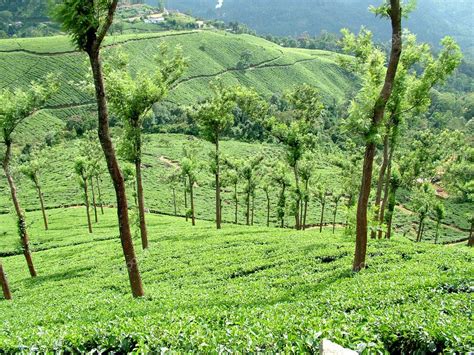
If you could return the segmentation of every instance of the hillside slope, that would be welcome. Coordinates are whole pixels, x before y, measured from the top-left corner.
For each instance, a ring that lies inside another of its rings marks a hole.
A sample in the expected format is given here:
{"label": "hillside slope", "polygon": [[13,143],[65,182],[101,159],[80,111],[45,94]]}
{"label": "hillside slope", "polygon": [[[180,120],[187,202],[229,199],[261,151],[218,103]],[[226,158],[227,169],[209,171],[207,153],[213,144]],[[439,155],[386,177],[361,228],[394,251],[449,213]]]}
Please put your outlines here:
{"label": "hillside slope", "polygon": [[[239,83],[256,88],[262,95],[269,96],[274,93],[282,92],[297,84],[308,83],[319,88],[327,101],[340,100],[353,84],[348,74],[337,65],[337,54],[321,51],[286,49],[265,40],[247,35],[234,35],[223,32],[196,31],[192,32],[167,32],[109,37],[106,42],[104,52],[105,56],[120,45],[136,68],[151,69],[159,45],[163,40],[172,47],[180,45],[189,61],[189,67],[184,76],[172,91],[168,99],[181,104],[190,104],[208,95],[208,83],[218,77],[229,83]],[[59,73],[62,89],[47,103],[43,118],[54,124],[60,124],[61,119],[75,115],[83,115],[94,98],[82,88],[88,72],[86,56],[74,50],[67,36],[54,37],[0,40],[0,70],[3,74],[0,78],[0,88],[24,87],[34,80],[40,80],[51,72]],[[244,69],[238,68],[242,53],[250,53],[250,61]]]}
{"label": "hillside slope", "polygon": [[[32,254],[39,273],[33,280],[28,274],[22,254],[1,259],[8,274],[14,298],[13,302],[0,301],[0,352],[10,353],[25,352],[128,352],[226,353],[316,353],[321,338],[328,338],[352,349],[365,349],[369,353],[466,353],[473,350],[471,296],[473,251],[465,246],[444,247],[416,244],[399,239],[370,241],[368,269],[358,274],[350,272],[354,240],[340,234],[248,227],[226,225],[222,231],[214,231],[212,223],[201,222],[194,228],[182,219],[160,216],[149,216],[150,249],[146,251],[137,250],[146,296],[138,300],[131,300],[116,227],[116,211],[107,209],[95,235],[89,235],[80,222],[83,211],[76,209],[56,210],[49,232],[34,233],[34,241],[46,243],[46,250]],[[5,242],[15,242],[18,237],[11,235]],[[0,225],[5,224],[5,216],[0,216]]]}

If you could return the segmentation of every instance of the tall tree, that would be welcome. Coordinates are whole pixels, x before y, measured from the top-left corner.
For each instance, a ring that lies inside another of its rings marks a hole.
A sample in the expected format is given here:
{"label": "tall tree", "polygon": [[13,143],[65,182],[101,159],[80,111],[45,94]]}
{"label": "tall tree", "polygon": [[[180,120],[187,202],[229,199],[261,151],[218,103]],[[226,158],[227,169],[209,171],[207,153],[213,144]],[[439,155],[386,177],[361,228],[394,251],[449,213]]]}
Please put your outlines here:
{"label": "tall tree", "polygon": [[89,58],[93,76],[98,112],[98,132],[99,138],[113,183],[116,195],[120,237],[133,296],[140,297],[144,295],[142,283],[132,239],[128,214],[128,205],[124,181],[109,132],[109,115],[100,52],[101,45],[112,23],[117,6],[119,0],[104,0],[100,1],[80,0],[62,0],[54,6],[54,16],[62,25],[63,30],[71,35],[73,42],[79,50],[86,52]]}
{"label": "tall tree", "polygon": [[434,206],[434,215],[436,222],[435,240],[435,244],[438,244],[439,235],[439,231],[440,225],[445,218],[446,216],[446,211],[443,203],[439,202]]}
{"label": "tall tree", "polygon": [[319,201],[321,207],[320,222],[319,224],[320,228],[320,233],[322,233],[324,222],[325,206],[326,208],[327,199],[329,195],[329,191],[325,185],[320,184],[317,188],[315,194],[316,199]]}
{"label": "tall tree", "polygon": [[241,176],[242,162],[239,160],[231,160],[228,158],[225,159],[225,164],[227,168],[225,175],[225,180],[228,185],[232,186],[233,192],[233,196],[232,196],[234,204],[234,224],[238,224],[239,199],[238,187]]}
{"label": "tall tree", "polygon": [[45,86],[33,82],[27,90],[19,89],[13,90],[4,89],[0,91],[0,129],[5,149],[3,152],[2,166],[9,185],[11,197],[17,218],[19,236],[20,236],[23,253],[26,259],[30,274],[34,278],[37,274],[33,262],[29,246],[29,239],[26,222],[25,215],[21,207],[17,194],[17,188],[11,172],[11,168],[13,137],[15,130],[21,122],[27,119],[45,103],[53,93],[58,89],[52,77],[48,77]]}
{"label": "tall tree", "polygon": [[413,201],[414,210],[418,213],[419,221],[417,234],[416,241],[421,242],[423,237],[425,226],[425,220],[435,204],[435,191],[429,183],[423,183],[421,186],[417,187],[414,194]]}
{"label": "tall tree", "polygon": [[[405,117],[422,114],[428,110],[431,102],[430,90],[437,84],[443,83],[459,65],[462,57],[459,46],[448,36],[441,41],[442,49],[438,56],[434,57],[429,46],[425,44],[417,44],[416,36],[407,32],[404,36],[404,47],[396,77],[392,94],[387,104],[383,151],[383,161],[379,173],[375,206],[375,217],[381,225],[385,219],[384,215],[389,193],[389,186],[390,172],[395,151],[400,140],[401,126],[405,121]],[[426,148],[434,145],[429,144],[419,147],[423,154],[418,154],[413,163],[415,174],[419,171],[427,171],[438,154],[429,154]],[[382,228],[379,226],[379,239],[382,235]],[[429,137],[422,144],[432,141]],[[381,191],[384,190],[384,196],[381,200]]]}
{"label": "tall tree", "polygon": [[277,210],[277,217],[280,222],[282,228],[284,228],[285,224],[286,211],[287,191],[291,184],[291,180],[286,167],[282,162],[278,162],[275,167],[273,177],[274,182],[278,185],[280,189],[278,197]]}
{"label": "tall tree", "polygon": [[244,191],[245,195],[246,211],[246,224],[251,226],[251,217],[253,214],[253,209],[251,206],[251,202],[254,197],[256,189],[256,177],[257,169],[261,163],[264,158],[262,155],[257,155],[256,157],[247,159],[243,164],[241,170],[241,176],[245,182]]}
{"label": "tall tree", "polygon": [[21,165],[20,169],[21,173],[27,177],[34,185],[37,192],[43,219],[44,226],[45,230],[48,230],[48,218],[46,213],[43,194],[40,180],[40,176],[43,169],[46,163],[46,159],[44,157],[45,151],[40,151],[37,149],[35,149],[30,153],[27,161]]}
{"label": "tall tree", "polygon": [[308,158],[303,160],[303,161],[299,168],[299,173],[301,177],[302,181],[302,199],[303,203],[301,207],[301,226],[303,230],[306,229],[308,206],[310,199],[310,181],[312,177],[314,172],[314,168],[313,163]]}
{"label": "tall tree", "polygon": [[85,157],[80,157],[75,160],[74,169],[78,176],[80,185],[83,190],[85,206],[86,210],[87,222],[89,233],[93,233],[90,213],[89,187],[89,181],[91,177],[90,172],[90,166]]}
{"label": "tall tree", "polygon": [[199,170],[200,166],[199,162],[197,158],[197,147],[191,145],[189,146],[183,146],[183,158],[181,162],[181,167],[182,173],[184,177],[188,182],[187,187],[188,185],[190,200],[190,211],[186,211],[186,214],[190,216],[192,221],[192,225],[195,226],[195,212],[194,189],[197,182],[197,174]]}
{"label": "tall tree", "polygon": [[[374,46],[371,39],[371,34],[366,34],[357,39],[346,32],[345,37],[346,41],[345,46],[347,52],[355,53],[357,64],[365,67],[365,74],[362,80],[364,85],[351,105],[351,114],[355,120],[362,120],[366,143],[361,184],[357,209],[356,246],[352,270],[356,272],[365,268],[367,245],[367,210],[371,187],[373,165],[379,128],[383,120],[386,106],[391,94],[402,51],[402,9],[400,5],[400,0],[386,0],[382,6],[373,9],[377,15],[390,18],[392,30],[392,39],[390,57],[385,74],[385,79],[381,80],[382,75],[379,64],[384,62],[384,53]],[[403,13],[406,14],[406,8]]]}
{"label": "tall tree", "polygon": [[324,108],[318,90],[311,86],[304,84],[287,93],[285,97],[289,104],[289,110],[278,117],[273,117],[266,121],[272,135],[281,143],[285,146],[287,161],[293,172],[295,183],[295,221],[296,229],[301,229],[301,224],[302,220],[300,211],[302,196],[302,191],[300,178],[299,165],[304,154],[314,143],[314,135],[320,120],[321,114]]}
{"label": "tall tree", "polygon": [[338,191],[334,191],[332,196],[333,204],[334,202],[333,219],[333,228],[332,230],[333,234],[335,233],[336,221],[338,209],[339,204],[343,196],[342,192]]}
{"label": "tall tree", "polygon": [[141,239],[143,249],[148,248],[148,236],[146,224],[142,171],[142,157],[143,141],[142,134],[144,118],[154,104],[162,100],[167,94],[171,86],[181,77],[186,65],[180,47],[175,54],[170,54],[167,46],[162,43],[155,58],[155,70],[151,73],[146,70],[139,70],[136,75],[132,75],[132,69],[127,58],[123,55],[115,53],[108,66],[106,80],[107,98],[111,106],[112,112],[121,119],[124,127],[124,137],[121,151],[126,159],[135,165],[138,207]]}
{"label": "tall tree", "polygon": [[199,124],[201,133],[203,137],[214,145],[215,149],[212,155],[212,163],[211,167],[215,178],[215,199],[216,225],[217,229],[221,229],[222,218],[221,214],[222,210],[221,203],[221,167],[220,144],[221,139],[228,131],[235,121],[233,111],[238,108],[250,116],[263,112],[262,107],[266,107],[264,103],[254,91],[240,86],[230,87],[226,87],[220,82],[211,84],[213,96],[201,104],[197,109],[195,116]]}

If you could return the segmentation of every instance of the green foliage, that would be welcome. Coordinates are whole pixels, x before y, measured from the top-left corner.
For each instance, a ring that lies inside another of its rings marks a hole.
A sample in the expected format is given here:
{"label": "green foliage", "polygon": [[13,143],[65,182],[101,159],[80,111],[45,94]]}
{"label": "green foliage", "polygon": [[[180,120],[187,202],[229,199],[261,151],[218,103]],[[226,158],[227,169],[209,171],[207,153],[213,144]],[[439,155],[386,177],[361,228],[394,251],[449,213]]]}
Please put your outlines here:
{"label": "green foliage", "polygon": [[460,196],[464,201],[473,202],[474,200],[474,147],[466,147],[461,149],[453,161],[449,162],[448,168],[444,177],[448,187],[456,194]]}
{"label": "green foliage", "polygon": [[[473,344],[470,310],[473,251],[463,246],[444,247],[412,243],[399,238],[389,241],[371,241],[368,251],[371,255],[369,269],[355,276],[349,270],[353,249],[353,238],[310,230],[305,232],[257,227],[227,226],[218,233],[212,230],[212,223],[203,221],[194,229],[182,219],[150,215],[148,219],[151,248],[147,252],[137,250],[147,295],[144,299],[132,300],[128,290],[122,256],[116,250],[116,211],[109,208],[91,236],[83,226],[83,209],[51,210],[49,222],[57,227],[46,233],[42,229],[40,211],[29,214],[33,247],[42,250],[34,253],[36,265],[43,275],[35,280],[28,277],[22,254],[1,258],[15,297],[14,302],[0,302],[0,348],[6,352],[17,352],[21,349],[37,349],[42,352],[69,351],[161,352],[165,348],[172,352],[218,352],[223,350],[235,352],[317,352],[321,339],[327,338],[349,348],[369,352],[435,352],[440,353],[469,352]],[[8,226],[7,235],[0,240],[1,250],[10,250],[16,241],[10,216],[0,215],[0,229]]]}

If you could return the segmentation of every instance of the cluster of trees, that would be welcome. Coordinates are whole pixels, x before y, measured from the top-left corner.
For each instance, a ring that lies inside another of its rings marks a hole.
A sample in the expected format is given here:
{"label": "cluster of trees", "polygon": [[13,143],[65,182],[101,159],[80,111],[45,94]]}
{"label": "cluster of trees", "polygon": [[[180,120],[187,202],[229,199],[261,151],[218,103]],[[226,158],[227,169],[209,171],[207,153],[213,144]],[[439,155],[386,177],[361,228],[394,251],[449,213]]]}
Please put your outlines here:
{"label": "cluster of trees", "polygon": [[[438,160],[453,161],[452,156],[440,155],[437,150],[426,152],[433,145],[423,144],[406,154],[406,137],[413,135],[407,122],[413,115],[428,111],[430,101],[430,90],[437,84],[446,80],[461,63],[459,46],[449,37],[442,40],[443,49],[434,57],[428,45],[416,43],[416,36],[402,32],[402,16],[407,14],[411,8],[401,6],[399,0],[391,0],[372,10],[378,15],[389,19],[392,26],[392,41],[389,55],[373,43],[372,34],[364,29],[358,36],[345,30],[341,41],[343,50],[353,56],[341,58],[341,64],[360,77],[360,88],[350,102],[345,127],[346,137],[345,148],[351,158],[344,163],[341,191],[329,191],[314,172],[314,155],[320,132],[326,128],[324,104],[317,90],[309,85],[302,85],[290,91],[276,104],[263,98],[254,90],[241,86],[226,86],[220,81],[212,83],[210,97],[189,110],[189,116],[195,121],[198,133],[214,146],[210,158],[215,190],[215,220],[217,229],[222,228],[222,187],[226,184],[234,188],[235,220],[237,224],[239,203],[238,182],[243,181],[247,224],[253,224],[256,188],[259,184],[267,197],[267,224],[270,224],[271,190],[276,188],[278,192],[276,215],[283,228],[289,211],[297,230],[306,229],[308,205],[311,201],[319,201],[322,210],[320,226],[322,230],[324,210],[329,199],[334,203],[333,232],[336,224],[337,209],[345,198],[348,211],[356,209],[354,219],[349,215],[347,223],[349,229],[356,225],[356,243],[353,270],[358,271],[365,267],[369,226],[373,225],[371,236],[381,238],[385,228],[386,237],[390,238],[397,191],[400,186],[414,187],[417,191],[413,200],[419,214],[418,240],[422,239],[426,217],[434,211],[438,227],[444,217],[443,207],[435,203],[429,182]],[[140,297],[145,295],[132,239],[126,187],[129,182],[134,187],[142,246],[148,248],[145,201],[141,169],[145,118],[155,103],[162,101],[172,86],[182,74],[186,66],[181,50],[171,51],[165,46],[158,48],[154,72],[134,71],[124,53],[116,52],[102,65],[101,45],[112,24],[118,0],[96,2],[65,0],[54,6],[55,16],[78,49],[85,52],[89,59],[97,104],[97,138],[88,133],[74,167],[84,192],[89,231],[92,231],[89,192],[97,221],[97,206],[102,206],[99,187],[103,157],[115,191],[120,238],[133,296]],[[16,193],[16,188],[10,168],[14,130],[18,124],[38,110],[58,88],[53,77],[48,77],[43,85],[33,83],[29,89],[3,90],[0,94],[0,121],[5,149],[3,163],[17,217],[22,248],[32,277],[37,276],[31,255],[25,217]],[[243,162],[233,161],[223,156],[221,150],[222,139],[228,136],[240,116],[255,124],[284,149],[284,160],[276,162],[264,155]],[[183,183],[187,210],[189,196],[190,210],[185,213],[195,225],[194,190],[201,167],[195,146],[185,148],[180,168],[173,171],[169,177],[176,211],[176,189]],[[119,153],[130,165],[120,166],[117,152],[110,136],[109,108],[124,128]],[[463,166],[472,163],[472,155],[459,153],[448,171],[453,177],[466,174]],[[34,183],[42,205],[42,195],[37,166],[41,166],[32,155],[24,172]],[[378,149],[383,152],[371,210],[370,207],[374,166]],[[456,187],[465,198],[472,198],[472,179]],[[11,297],[6,278],[0,264],[0,274],[5,297]],[[43,208],[44,222],[47,229],[47,218]],[[97,154],[100,145],[103,154]]]}

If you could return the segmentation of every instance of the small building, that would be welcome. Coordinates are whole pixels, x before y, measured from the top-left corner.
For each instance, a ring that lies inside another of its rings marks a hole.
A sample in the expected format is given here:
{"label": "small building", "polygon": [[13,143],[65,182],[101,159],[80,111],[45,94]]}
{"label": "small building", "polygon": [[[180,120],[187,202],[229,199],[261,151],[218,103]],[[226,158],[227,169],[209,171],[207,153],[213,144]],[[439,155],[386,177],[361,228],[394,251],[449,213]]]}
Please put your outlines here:
{"label": "small building", "polygon": [[145,23],[156,24],[161,23],[165,21],[164,15],[162,13],[158,13],[156,14],[152,14],[148,16],[147,17],[144,21]]}

